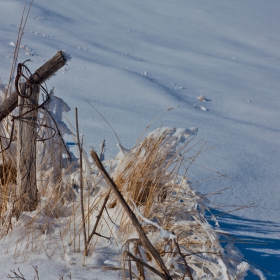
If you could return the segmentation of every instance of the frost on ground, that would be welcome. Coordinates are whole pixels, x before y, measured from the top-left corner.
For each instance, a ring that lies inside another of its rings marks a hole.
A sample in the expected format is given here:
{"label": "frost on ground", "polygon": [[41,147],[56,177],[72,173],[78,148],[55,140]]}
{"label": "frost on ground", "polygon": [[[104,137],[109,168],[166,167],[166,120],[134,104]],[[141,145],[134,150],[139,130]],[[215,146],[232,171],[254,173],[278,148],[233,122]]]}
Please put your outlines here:
{"label": "frost on ground", "polygon": [[[0,187],[6,195],[1,197],[1,250],[6,253],[5,259],[14,261],[13,267],[21,267],[20,273],[31,275],[37,272],[41,274],[41,279],[50,279],[50,274],[44,275],[46,269],[45,262],[54,263],[56,275],[52,275],[52,279],[58,278],[58,274],[75,278],[86,270],[97,275],[101,279],[115,279],[130,275],[131,279],[209,279],[222,280],[245,279],[249,269],[261,279],[265,279],[261,271],[242,259],[243,255],[234,245],[228,233],[221,230],[214,216],[215,226],[210,225],[205,217],[205,213],[210,213],[208,195],[195,191],[187,175],[188,169],[205,148],[204,144],[195,142],[196,128],[185,129],[165,127],[154,130],[138,141],[132,149],[125,149],[120,145],[120,150],[116,157],[107,159],[103,163],[125,200],[136,216],[148,238],[166,267],[167,271],[163,272],[147,246],[138,234],[131,219],[95,164],[88,158],[84,149],[82,161],[77,160],[73,154],[69,154],[62,144],[63,140],[60,135],[72,134],[62,118],[62,112],[70,109],[66,103],[51,91],[48,104],[39,114],[39,135],[46,140],[38,144],[38,163],[39,168],[37,176],[40,199],[37,209],[32,212],[22,212],[17,220],[12,212],[17,198],[13,191],[17,187],[14,182],[8,181]],[[9,119],[6,126],[1,126],[2,131],[9,135]],[[228,243],[223,247],[219,239],[223,235]],[[53,135],[54,121],[60,132]],[[27,272],[25,263],[36,265]],[[7,153],[4,158],[12,162],[11,154]],[[14,141],[11,150],[16,150]],[[52,112],[53,119],[46,111]],[[82,162],[82,173],[79,167]],[[16,271],[9,272],[15,275]]]}

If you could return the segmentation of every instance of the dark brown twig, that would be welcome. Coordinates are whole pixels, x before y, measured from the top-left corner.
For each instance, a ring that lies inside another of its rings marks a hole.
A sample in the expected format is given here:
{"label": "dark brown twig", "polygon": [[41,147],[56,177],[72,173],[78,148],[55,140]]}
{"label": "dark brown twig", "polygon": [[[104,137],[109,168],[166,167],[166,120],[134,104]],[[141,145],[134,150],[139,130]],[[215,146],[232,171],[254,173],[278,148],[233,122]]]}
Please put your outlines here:
{"label": "dark brown twig", "polygon": [[[22,63],[18,63],[17,70],[17,74],[15,80],[15,88],[16,92],[20,97],[25,98],[30,98],[32,95],[32,90],[33,86],[30,80],[23,72],[23,68],[25,68],[30,74],[30,72],[26,65],[24,64],[28,61],[30,61],[30,58]],[[20,93],[19,86],[19,82],[21,77],[24,77],[26,81],[26,84],[29,86],[30,90],[30,94],[26,95]]]}
{"label": "dark brown twig", "polygon": [[163,279],[167,279],[166,278],[165,274],[164,274],[157,270],[153,267],[149,265],[141,260],[137,258],[132,254],[129,252],[125,252],[125,254],[133,260],[133,261],[138,263],[142,265],[153,272],[159,276]]}
{"label": "dark brown twig", "polygon": [[174,242],[178,251],[179,254],[183,260],[184,263],[186,268],[186,273],[187,273],[189,278],[192,280],[193,280],[193,278],[189,267],[186,261],[184,256],[181,251],[179,245],[175,239]]}
{"label": "dark brown twig", "polygon": [[80,141],[79,133],[78,118],[78,109],[76,106],[75,110],[76,122],[76,131],[77,141],[80,157],[80,195],[81,205],[82,219],[83,225],[84,243],[84,255],[86,256],[88,252],[88,247],[86,231],[85,216],[84,204],[83,197],[83,174],[82,155],[83,157],[82,147]]}
{"label": "dark brown twig", "polygon": [[109,186],[114,194],[121,204],[136,230],[139,235],[141,242],[147,251],[149,251],[155,260],[157,264],[164,273],[162,278],[167,280],[171,280],[172,278],[169,273],[169,272],[159,254],[155,248],[153,246],[150,241],[147,237],[143,229],[136,216],[127,203],[118,189],[115,183],[109,175],[104,167],[95,151],[91,150],[91,155],[96,164],[103,176]]}
{"label": "dark brown twig", "polygon": [[[143,265],[139,263],[136,263],[136,266],[141,280],[145,280],[145,276],[144,269]],[[140,251],[138,246],[142,245],[138,243],[140,243],[138,239],[135,243],[136,243],[135,246],[135,255],[139,255],[141,261],[143,261],[143,259]]]}
{"label": "dark brown twig", "polygon": [[15,276],[11,276],[9,273],[7,277],[7,278],[11,279],[26,280],[22,273],[21,272],[19,268],[18,267],[18,272],[14,270],[10,270],[14,275]]}
{"label": "dark brown twig", "polygon": [[[111,191],[109,190],[104,200],[101,208],[98,215],[97,214],[97,218],[95,224],[91,233],[88,238],[87,242],[88,246],[94,234],[96,234],[96,230],[99,222],[102,216],[102,214],[106,206],[106,204],[109,198]],[[89,247],[86,253],[86,256],[88,256],[89,251]]]}

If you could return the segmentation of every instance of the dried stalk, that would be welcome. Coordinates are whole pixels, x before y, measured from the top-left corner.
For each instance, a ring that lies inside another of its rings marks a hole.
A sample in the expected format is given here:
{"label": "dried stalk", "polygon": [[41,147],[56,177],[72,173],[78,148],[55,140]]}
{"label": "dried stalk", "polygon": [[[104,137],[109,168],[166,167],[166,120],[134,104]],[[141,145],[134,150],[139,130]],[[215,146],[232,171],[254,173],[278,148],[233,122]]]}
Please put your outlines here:
{"label": "dried stalk", "polygon": [[86,229],[85,218],[85,213],[83,199],[83,175],[82,154],[82,149],[80,141],[79,133],[78,118],[78,109],[76,106],[75,110],[76,120],[76,124],[77,142],[79,151],[80,161],[80,193],[81,205],[82,219],[83,225],[84,243],[84,255],[86,256],[88,252],[87,243]]}
{"label": "dried stalk", "polygon": [[[159,276],[163,279],[167,279],[165,274],[162,273],[157,270],[141,260],[137,258],[132,254],[129,252],[125,252],[127,256],[131,258],[134,262],[141,264],[143,266],[144,266]],[[168,279],[173,279],[171,278],[170,278]]]}
{"label": "dried stalk", "polygon": [[[95,233],[96,235],[96,230],[99,222],[102,216],[102,214],[106,206],[106,204],[109,198],[111,191],[112,190],[109,190],[103,202],[102,206],[98,215],[97,218],[96,222],[92,231],[88,238],[87,242],[88,246],[91,240],[94,235]],[[86,252],[86,256],[88,256],[89,250],[89,245],[88,248]]]}
{"label": "dried stalk", "polygon": [[150,241],[147,237],[138,220],[136,216],[127,203],[118,189],[115,183],[111,178],[105,169],[98,156],[95,151],[91,150],[91,155],[97,166],[101,172],[104,178],[115,195],[123,207],[126,213],[137,231],[139,235],[141,242],[147,251],[149,251],[155,260],[157,264],[162,270],[164,274],[160,273],[162,278],[167,280],[171,280],[172,278],[169,273],[169,272],[159,254],[153,246]]}
{"label": "dried stalk", "polygon": [[175,239],[174,242],[178,251],[179,254],[183,260],[184,263],[186,268],[186,273],[187,271],[188,277],[192,280],[194,280],[191,273],[190,269],[186,261],[184,256],[181,251],[179,245]]}

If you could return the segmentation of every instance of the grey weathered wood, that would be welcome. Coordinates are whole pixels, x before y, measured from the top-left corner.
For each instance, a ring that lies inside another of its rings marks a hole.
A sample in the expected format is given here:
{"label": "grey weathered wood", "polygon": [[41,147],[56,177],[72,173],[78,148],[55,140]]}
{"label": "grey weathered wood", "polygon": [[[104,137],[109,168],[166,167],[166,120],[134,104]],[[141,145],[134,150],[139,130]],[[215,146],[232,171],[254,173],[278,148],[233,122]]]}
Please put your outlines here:
{"label": "grey weathered wood", "polygon": [[35,71],[35,72],[30,78],[31,83],[36,84],[41,84],[44,82],[57,72],[60,68],[64,66],[66,62],[66,60],[62,51],[61,50],[57,52],[57,54],[48,61],[41,67]]}
{"label": "grey weathered wood", "polygon": [[[36,209],[38,201],[37,195],[36,172],[36,138],[37,133],[36,129],[37,125],[37,111],[39,95],[39,85],[32,85],[32,95],[28,98],[19,97],[19,113],[20,117],[18,123],[17,147],[18,161],[17,171],[18,169],[17,182],[18,187],[17,191],[17,195],[19,199],[18,203],[18,214],[23,211],[33,211]],[[21,95],[30,95],[30,87],[25,84],[21,84]]]}
{"label": "grey weathered wood", "polygon": [[[62,51],[58,51],[57,54],[48,61],[41,67],[35,71],[35,72],[30,78],[31,83],[34,84],[40,85],[53,75],[57,71],[62,67],[65,65],[66,61]],[[0,106],[0,121],[10,114],[16,107],[18,103],[18,96],[16,92],[13,92]]]}
{"label": "grey weathered wood", "polygon": [[136,216],[127,203],[118,189],[115,183],[109,175],[104,167],[95,151],[91,151],[91,155],[104,178],[108,184],[114,194],[123,207],[125,211],[135,228],[139,235],[142,245],[146,248],[144,249],[148,250],[153,257],[156,262],[163,272],[164,273],[160,276],[164,279],[168,280],[172,280],[172,278],[169,273],[169,272],[159,254],[155,248],[153,246],[150,241],[147,237],[138,220]]}
{"label": "grey weathered wood", "polygon": [[[18,187],[17,192],[18,200],[16,212],[17,217],[22,211],[34,211],[37,207],[38,202],[36,176],[36,150],[37,128],[38,101],[39,99],[40,84],[42,83],[52,75],[65,64],[66,60],[62,51],[59,51],[53,58],[48,61],[33,74],[30,78],[31,85],[26,83],[21,84],[20,92],[22,96],[27,96],[27,98],[22,97],[15,93],[11,95],[8,101],[7,100],[0,106],[0,121],[6,116],[18,105],[19,107],[19,112],[17,140],[17,152],[18,156],[17,167],[18,172],[17,177],[17,183]],[[14,100],[18,98],[18,102]]]}

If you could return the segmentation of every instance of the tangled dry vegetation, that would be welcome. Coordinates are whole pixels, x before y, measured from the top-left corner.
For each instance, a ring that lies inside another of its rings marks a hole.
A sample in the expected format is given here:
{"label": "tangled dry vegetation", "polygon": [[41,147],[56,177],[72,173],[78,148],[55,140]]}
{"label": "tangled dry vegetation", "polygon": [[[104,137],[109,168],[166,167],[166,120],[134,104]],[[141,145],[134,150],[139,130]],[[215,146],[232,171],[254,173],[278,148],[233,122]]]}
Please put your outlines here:
{"label": "tangled dry vegetation", "polygon": [[[58,255],[69,265],[76,265],[75,261],[72,257],[74,253],[82,253],[84,265],[89,258],[94,258],[96,249],[108,242],[117,247],[114,266],[106,265],[102,269],[121,271],[124,278],[145,280],[143,279],[230,280],[244,279],[249,268],[263,280],[261,272],[242,260],[242,255],[231,242],[222,248],[219,235],[228,235],[217,227],[211,226],[205,218],[205,211],[209,212],[207,195],[203,195],[194,190],[187,176],[188,169],[205,148],[203,142],[195,143],[192,136],[196,134],[196,129],[160,128],[149,134],[130,150],[126,150],[119,144],[120,152],[115,158],[102,161],[103,151],[98,158],[96,151],[91,151],[92,163],[88,159],[79,135],[78,114],[76,108],[76,129],[72,133],[62,119],[62,113],[70,110],[66,103],[51,92],[44,90],[45,98],[40,105],[33,106],[29,112],[36,112],[33,123],[27,123],[34,128],[36,139],[32,139],[32,143],[27,143],[36,155],[35,194],[33,188],[33,194],[36,199],[35,207],[19,209],[20,202],[27,200],[20,191],[19,170],[19,122],[26,122],[16,105],[1,117],[0,128],[1,163],[0,168],[0,242],[4,241],[7,253],[13,254],[15,261],[26,261],[34,254],[43,253],[50,259]],[[18,82],[22,79],[32,92],[39,88],[43,80],[35,82],[24,63],[17,65],[18,52],[32,1],[26,14],[23,11],[9,82],[6,88],[0,82],[0,90],[4,90],[1,103],[14,92],[18,92]],[[78,149],[78,159],[69,153],[63,139],[64,134],[72,135]],[[65,53],[60,52],[54,57],[60,57],[60,60],[55,59],[55,71],[64,65],[67,59]],[[11,270],[12,275],[7,276],[12,279],[25,279],[20,270]],[[16,68],[18,69],[15,84],[12,79]],[[33,267],[36,273],[35,277],[39,278],[39,271]],[[28,70],[26,74],[22,74],[24,68]],[[29,196],[28,190],[24,193]],[[19,102],[19,106],[25,107]]]}
{"label": "tangled dry vegetation", "polygon": [[[108,173],[104,175],[97,162],[90,163],[80,144],[82,159],[70,161],[62,158],[63,146],[55,144],[58,138],[52,138],[42,144],[38,144],[40,164],[37,173],[39,200],[37,209],[32,212],[23,212],[17,220],[13,215],[13,208],[18,198],[16,194],[15,168],[7,159],[7,153],[3,154],[3,159],[0,201],[1,238],[10,238],[9,251],[13,250],[14,258],[25,262],[35,252],[43,252],[50,258],[58,254],[67,262],[74,265],[70,255],[75,252],[83,252],[85,264],[87,258],[93,257],[98,246],[106,241],[123,246],[115,260],[119,265],[102,267],[106,269],[123,271],[123,276],[132,279],[243,279],[250,266],[242,260],[242,256],[232,243],[222,248],[219,238],[221,234],[228,236],[217,227],[211,226],[205,218],[205,211],[209,210],[207,196],[194,191],[188,179],[187,172],[189,167],[204,148],[204,143],[194,143],[190,130],[184,129],[161,128],[151,133],[130,150],[121,148],[117,157],[100,163]],[[114,191],[109,180],[110,178],[134,216],[126,208]],[[91,151],[94,160],[97,153]],[[137,231],[137,224],[142,232]],[[63,168],[58,172],[58,166]],[[147,239],[150,244],[146,244]]]}
{"label": "tangled dry vegetation", "polygon": [[[62,113],[70,110],[66,103],[52,93],[46,92],[47,100],[43,101],[44,106],[39,106],[32,109],[38,113],[38,121],[35,125],[37,136],[35,143],[36,157],[37,198],[35,211],[23,211],[17,208],[19,201],[24,200],[19,193],[17,156],[19,156],[17,126],[13,123],[22,116],[1,116],[0,131],[1,160],[0,171],[0,242],[4,241],[7,253],[13,254],[15,261],[26,261],[34,254],[43,253],[50,259],[58,255],[69,265],[77,264],[71,256],[75,253],[83,253],[83,265],[90,258],[94,257],[97,247],[105,246],[104,240],[117,247],[114,266],[106,265],[102,269],[121,271],[124,278],[134,279],[231,280],[243,279],[249,269],[261,279],[265,279],[260,271],[242,260],[242,255],[229,238],[229,243],[222,248],[219,235],[229,235],[219,229],[218,224],[211,226],[205,218],[205,211],[209,211],[207,195],[203,195],[194,190],[187,176],[187,171],[204,147],[204,143],[194,143],[192,135],[197,134],[195,129],[160,128],[138,142],[130,151],[120,146],[120,151],[116,158],[101,162],[95,151],[90,151],[94,162],[90,163],[79,138],[78,119],[76,123],[76,130],[71,132],[62,120]],[[14,90],[13,78],[16,68],[21,69],[25,63],[17,65],[18,53],[25,26],[33,0],[29,8],[25,7],[21,20],[10,77],[7,88],[0,82],[0,90],[4,89],[2,103]],[[65,134],[72,134],[78,148],[79,160],[70,155],[61,137]],[[7,276],[12,279],[25,279],[20,270],[11,270],[12,275]],[[32,88],[30,76],[21,74]],[[36,273],[35,278],[39,279],[38,268],[33,267]],[[8,113],[18,114],[17,110]]]}

